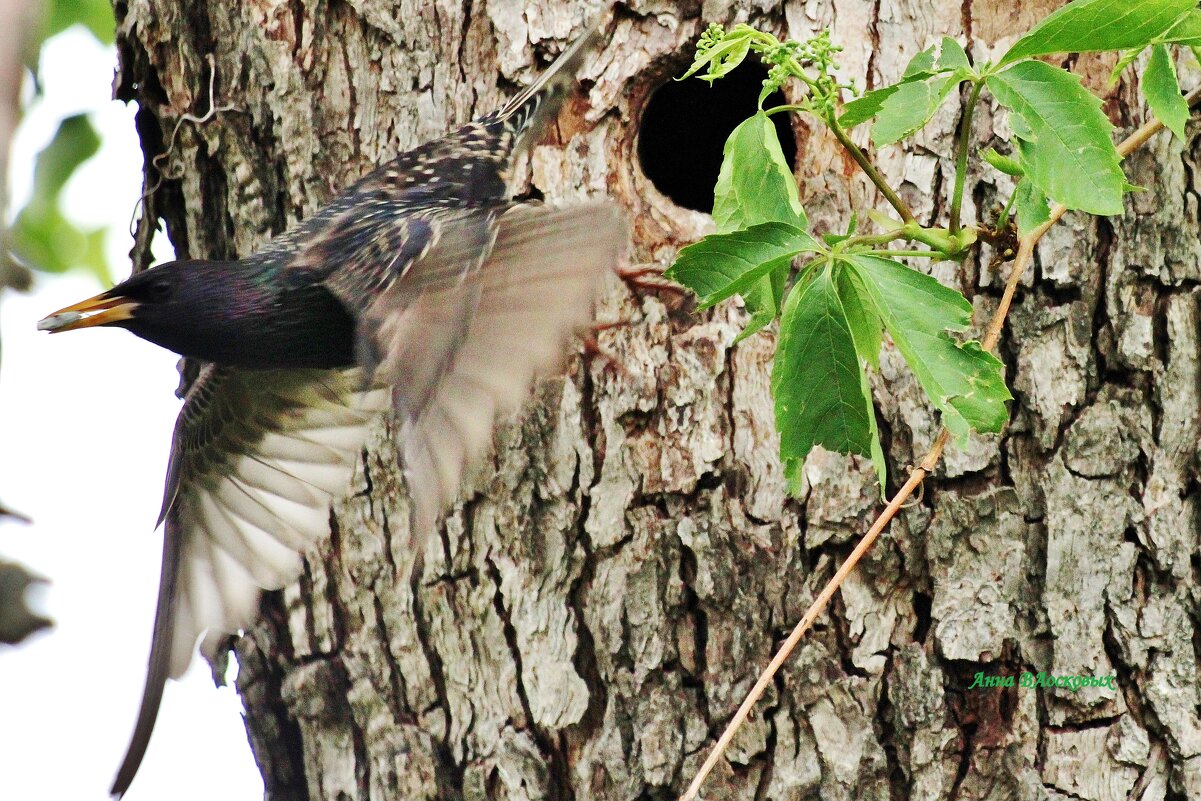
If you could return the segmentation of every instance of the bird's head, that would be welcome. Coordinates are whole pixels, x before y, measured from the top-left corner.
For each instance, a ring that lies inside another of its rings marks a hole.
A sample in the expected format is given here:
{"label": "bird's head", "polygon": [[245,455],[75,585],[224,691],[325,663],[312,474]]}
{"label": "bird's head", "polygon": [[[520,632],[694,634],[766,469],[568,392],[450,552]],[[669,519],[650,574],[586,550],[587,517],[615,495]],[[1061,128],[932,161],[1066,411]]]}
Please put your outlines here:
{"label": "bird's head", "polygon": [[137,274],[105,292],[55,312],[40,321],[37,328],[54,333],[99,326],[124,328],[144,339],[185,356],[228,365],[254,368],[343,366],[353,363],[354,322],[340,303],[326,290],[303,274],[281,271],[275,274],[247,267],[246,263],[194,260],[165,263]]}
{"label": "bird's head", "polygon": [[233,307],[243,297],[238,276],[231,274],[225,263],[200,261],[174,261],[165,263],[136,274],[105,292],[59,310],[41,320],[37,329],[55,333],[97,326],[122,327],[143,338],[185,355],[192,355],[190,346],[211,330],[214,320],[228,319],[237,313]]}
{"label": "bird's head", "polygon": [[136,330],[145,321],[162,316],[169,316],[179,303],[184,271],[176,268],[177,262],[172,262],[142,272],[104,292],[55,312],[38,322],[38,329],[55,333],[97,326],[116,326]]}

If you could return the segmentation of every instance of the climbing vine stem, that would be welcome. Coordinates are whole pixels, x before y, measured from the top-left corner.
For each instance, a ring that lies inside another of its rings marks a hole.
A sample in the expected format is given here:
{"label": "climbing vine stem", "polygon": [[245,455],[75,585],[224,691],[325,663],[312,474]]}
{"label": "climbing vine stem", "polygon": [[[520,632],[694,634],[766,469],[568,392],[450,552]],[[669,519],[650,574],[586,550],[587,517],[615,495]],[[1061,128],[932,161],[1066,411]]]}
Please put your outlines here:
{"label": "climbing vine stem", "polygon": [[836,119],[832,118],[826,121],[830,129],[843,147],[868,177],[898,214],[905,223],[915,223],[916,219],[909,207],[883,177],[861,149],[853,142],[847,132]]}
{"label": "climbing vine stem", "polygon": [[955,178],[949,215],[949,231],[953,235],[960,231],[962,205],[965,188],[968,156],[971,142],[971,137],[975,108],[978,103],[983,85],[983,80],[973,82],[967,103],[963,112],[956,147]]}

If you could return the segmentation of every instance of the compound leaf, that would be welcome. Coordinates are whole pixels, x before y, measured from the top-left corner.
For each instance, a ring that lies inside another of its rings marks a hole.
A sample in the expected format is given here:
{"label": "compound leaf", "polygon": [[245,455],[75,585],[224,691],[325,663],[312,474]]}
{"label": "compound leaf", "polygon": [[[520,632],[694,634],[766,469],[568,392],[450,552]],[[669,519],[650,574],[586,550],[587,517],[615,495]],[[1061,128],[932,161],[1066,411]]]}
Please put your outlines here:
{"label": "compound leaf", "polygon": [[768,274],[780,269],[786,271],[793,258],[803,252],[818,252],[824,248],[806,232],[786,223],[768,222],[730,233],[710,235],[682,249],[665,275],[694,291],[700,299],[702,308],[707,308],[735,294],[744,294]]}
{"label": "compound leaf", "polygon": [[1075,0],[1050,15],[1017,41],[1002,58],[998,65],[1009,64],[1025,58],[1058,53],[1118,50],[1143,47],[1174,26],[1197,5],[1195,0]]}
{"label": "compound leaf", "polygon": [[1017,152],[1027,175],[1046,195],[1070,208],[1103,215],[1122,214],[1125,179],[1120,166],[1120,158],[1111,136],[1113,127],[1102,111],[1100,100],[1085,89],[1077,76],[1039,61],[1027,61],[987,78],[987,85],[998,101],[1011,111],[1011,125],[1018,140]]}
{"label": "compound leaf", "polygon": [[801,464],[816,444],[837,452],[857,454],[873,458],[883,487],[883,461],[871,398],[836,281],[837,264],[828,261],[790,292],[781,317],[780,336],[773,366],[772,383],[777,429],[780,435],[781,458],[796,485]]}
{"label": "compound leaf", "polygon": [[999,432],[1009,417],[1005,404],[1011,397],[1003,379],[1001,362],[974,341],[959,343],[948,333],[965,331],[970,323],[972,306],[961,294],[944,286],[935,279],[889,259],[867,254],[853,254],[845,257],[862,282],[866,297],[873,305],[883,324],[934,406],[941,412],[943,423],[961,443],[965,442],[970,430]]}

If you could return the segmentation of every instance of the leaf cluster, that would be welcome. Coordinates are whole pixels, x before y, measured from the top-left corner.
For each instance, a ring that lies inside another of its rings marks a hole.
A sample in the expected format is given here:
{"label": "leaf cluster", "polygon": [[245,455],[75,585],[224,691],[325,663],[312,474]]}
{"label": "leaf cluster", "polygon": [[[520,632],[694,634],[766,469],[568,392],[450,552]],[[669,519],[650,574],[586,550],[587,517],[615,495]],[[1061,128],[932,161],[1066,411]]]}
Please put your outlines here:
{"label": "leaf cluster", "polygon": [[[825,31],[807,42],[780,41],[747,25],[707,28],[688,73],[712,82],[729,73],[753,52],[772,65],[756,113],[730,133],[715,194],[715,233],[681,250],[667,275],[696,292],[703,309],[738,294],[751,317],[740,339],[779,319],[780,330],[773,368],[772,389],[783,464],[795,489],[804,460],[814,446],[871,458],[884,488],[885,468],[867,372],[877,366],[886,333],[950,431],[962,443],[971,432],[999,432],[1009,417],[1002,363],[977,342],[959,338],[970,327],[972,304],[959,292],[897,260],[901,256],[962,259],[982,233],[994,235],[1015,223],[1023,236],[1050,219],[1049,201],[1092,214],[1121,214],[1129,185],[1100,100],[1084,88],[1076,75],[1038,59],[1059,54],[1118,49],[1124,53],[1120,70],[1149,50],[1141,85],[1150,109],[1179,137],[1190,112],[1179,86],[1170,46],[1201,46],[1201,14],[1194,0],[1076,0],[1054,13],[1014,43],[996,63],[973,64],[963,47],[949,36],[914,57],[898,81],[842,102],[849,87],[837,78],[836,48]],[[882,233],[857,235],[853,218],[845,234],[816,236],[810,229],[769,115],[790,112],[810,112],[826,124],[894,207],[901,220],[869,210]],[[947,228],[922,227],[846,133],[870,121],[872,144],[884,147],[916,134],[965,85],[968,93],[955,152],[956,173]],[[990,149],[976,155],[994,168],[1017,179],[1015,191],[998,218],[982,228],[964,227],[959,220],[972,137],[971,114],[985,91],[1008,112],[1014,143],[1009,155]],[[763,109],[763,100],[789,78],[801,81],[803,98],[792,105]],[[889,243],[907,240],[927,247],[911,251],[887,249]]]}

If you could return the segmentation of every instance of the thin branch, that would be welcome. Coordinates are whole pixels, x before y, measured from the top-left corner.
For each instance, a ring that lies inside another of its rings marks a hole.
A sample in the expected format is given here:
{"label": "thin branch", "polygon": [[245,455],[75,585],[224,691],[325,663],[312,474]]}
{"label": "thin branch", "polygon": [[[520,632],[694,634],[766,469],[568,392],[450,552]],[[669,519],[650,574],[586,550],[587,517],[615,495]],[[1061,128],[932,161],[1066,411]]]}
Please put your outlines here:
{"label": "thin branch", "polygon": [[892,188],[858,146],[852,141],[847,133],[835,119],[829,119],[828,126],[843,146],[885,198],[906,223],[912,223],[917,220],[907,205]]}
{"label": "thin branch", "polygon": [[966,178],[968,153],[970,146],[974,111],[979,99],[983,85],[983,79],[973,84],[967,104],[963,112],[956,150],[955,178],[950,211],[949,230],[952,235],[959,233],[962,204]]}
{"label": "thin branch", "polygon": [[921,481],[925,474],[919,467],[888,505],[885,512],[861,539],[852,553],[826,585],[778,651],[767,668],[762,672],[714,747],[680,801],[690,801],[695,798],[704,780],[721,757],[738,730],[778,671],[817,617],[825,608],[835,592],[873,543],[886,524]]}
{"label": "thin branch", "polygon": [[888,258],[908,257],[917,258],[931,258],[937,260],[945,260],[951,258],[946,254],[937,250],[896,250],[882,249],[868,251],[866,252]]}
{"label": "thin branch", "polygon": [[[815,620],[826,608],[834,594],[870,548],[884,528],[922,482],[936,467],[949,440],[949,431],[944,427],[921,461],[835,574],[826,584],[760,676],[721,735],[680,801],[694,801],[705,779],[715,766],[765,690]],[[1013,262],[1000,303],[989,324],[981,344],[985,350],[992,351],[998,343],[1013,297],[1038,242],[1068,209],[1057,203],[1052,209],[1048,220],[1021,239],[1018,252]],[[1163,127],[1161,121],[1153,120],[1142,126],[1119,144],[1117,150],[1125,157],[1141,146]],[[1201,101],[1201,87],[1185,97],[1192,108]]]}

